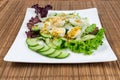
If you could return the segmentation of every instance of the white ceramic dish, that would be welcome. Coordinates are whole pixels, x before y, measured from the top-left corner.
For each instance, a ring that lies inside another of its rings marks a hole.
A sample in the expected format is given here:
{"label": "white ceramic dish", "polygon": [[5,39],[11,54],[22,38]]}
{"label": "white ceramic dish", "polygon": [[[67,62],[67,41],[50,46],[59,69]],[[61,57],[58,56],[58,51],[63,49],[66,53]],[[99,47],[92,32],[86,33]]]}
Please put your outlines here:
{"label": "white ceramic dish", "polygon": [[[30,8],[28,8],[26,13],[25,18],[22,25],[20,30],[13,44],[4,58],[4,61],[14,62],[18,62],[33,63],[86,63],[103,62],[113,61],[117,60],[117,58],[111,48],[105,36],[103,40],[103,44],[102,46],[98,46],[100,47],[91,55],[76,54],[72,53],[71,54],[70,56],[64,59],[60,59],[50,58],[37,54],[39,53],[34,52],[29,49],[28,48],[25,41],[26,40],[26,36],[25,32],[27,29],[26,25],[30,18],[35,16],[36,14],[34,13],[34,9]],[[88,9],[80,10],[62,11],[55,11],[53,10],[48,12],[50,13],[55,12],[60,13],[58,12],[63,12],[68,13],[75,12],[79,13],[81,17],[87,17],[92,25],[92,23],[98,24],[96,25],[100,27],[101,27],[101,24],[98,16],[98,12],[96,8],[92,8]]]}

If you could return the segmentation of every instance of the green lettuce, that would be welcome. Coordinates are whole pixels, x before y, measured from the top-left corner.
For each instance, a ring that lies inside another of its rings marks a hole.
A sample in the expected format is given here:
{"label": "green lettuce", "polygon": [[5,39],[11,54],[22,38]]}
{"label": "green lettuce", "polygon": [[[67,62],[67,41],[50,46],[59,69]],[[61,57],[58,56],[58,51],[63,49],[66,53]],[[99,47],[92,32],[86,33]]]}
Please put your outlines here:
{"label": "green lettuce", "polygon": [[84,41],[80,41],[72,40],[67,43],[67,47],[72,51],[78,53],[84,53],[85,55],[89,55],[93,53],[93,50],[95,50],[100,46],[98,45],[102,45],[103,41],[102,40],[104,36],[104,30],[103,29],[99,29],[99,30],[95,36],[95,38]]}
{"label": "green lettuce", "polygon": [[85,33],[89,33],[94,31],[96,27],[96,24],[91,24],[93,25],[88,26],[85,31]]}

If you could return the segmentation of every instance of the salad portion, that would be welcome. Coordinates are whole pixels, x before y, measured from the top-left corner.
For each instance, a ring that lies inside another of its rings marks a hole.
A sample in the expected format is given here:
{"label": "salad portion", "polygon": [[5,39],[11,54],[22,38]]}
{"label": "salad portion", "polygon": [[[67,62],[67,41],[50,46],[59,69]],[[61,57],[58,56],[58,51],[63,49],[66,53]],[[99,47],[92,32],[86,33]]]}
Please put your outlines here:
{"label": "salad portion", "polygon": [[69,56],[71,54],[66,51],[67,50],[69,50],[75,53],[81,54],[81,53],[85,55],[89,55],[93,53],[101,44],[102,46],[103,41],[102,40],[104,36],[104,32],[103,28],[99,29],[96,25],[97,24],[90,24],[88,18],[83,18],[77,13],[68,13],[70,14],[62,13],[54,13],[48,14],[48,10],[52,9],[52,7],[51,5],[47,5],[43,8],[44,7],[39,7],[37,3],[36,5],[34,5],[31,7],[35,9],[36,17],[32,17],[27,24],[29,31],[26,32],[27,36],[26,42],[28,46],[28,48],[42,55],[53,58],[65,58]]}

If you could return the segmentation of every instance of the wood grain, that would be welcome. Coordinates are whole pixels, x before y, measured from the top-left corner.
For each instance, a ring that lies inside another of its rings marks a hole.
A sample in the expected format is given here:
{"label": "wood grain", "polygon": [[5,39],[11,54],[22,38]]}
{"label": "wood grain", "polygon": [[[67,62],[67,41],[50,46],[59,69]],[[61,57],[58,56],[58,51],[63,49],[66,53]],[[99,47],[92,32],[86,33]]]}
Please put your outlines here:
{"label": "wood grain", "polygon": [[[0,80],[120,80],[120,0],[73,0],[0,0]],[[102,25],[104,27],[106,36],[113,50],[116,54],[118,58],[118,60],[114,62],[101,63],[89,64],[36,64],[14,63],[4,62],[3,59],[7,52],[11,46],[21,26],[25,15],[26,9],[37,3],[42,6],[46,5],[47,4],[51,4],[54,8],[54,10],[70,10],[83,9],[95,7],[98,9],[99,14]]]}

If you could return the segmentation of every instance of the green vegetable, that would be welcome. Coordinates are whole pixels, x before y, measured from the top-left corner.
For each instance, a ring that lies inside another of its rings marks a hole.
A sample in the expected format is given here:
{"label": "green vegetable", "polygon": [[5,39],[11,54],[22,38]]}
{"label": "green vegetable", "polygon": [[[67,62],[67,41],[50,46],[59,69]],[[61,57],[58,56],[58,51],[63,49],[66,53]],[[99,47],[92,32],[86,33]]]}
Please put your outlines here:
{"label": "green vegetable", "polygon": [[62,43],[62,40],[58,38],[59,39],[53,39],[53,44],[58,48],[60,48]]}
{"label": "green vegetable", "polygon": [[32,26],[31,30],[34,31],[39,31],[40,29],[38,25],[34,25],[36,26]]}
{"label": "green vegetable", "polygon": [[53,43],[57,48],[58,49],[62,49],[66,48],[65,44],[66,42],[67,41],[61,38],[57,38],[59,39],[53,39]]}
{"label": "green vegetable", "polygon": [[27,38],[26,41],[29,49],[31,49],[33,51],[38,52],[38,53],[47,57],[52,58],[62,59],[67,57],[71,54],[70,53],[62,51],[62,48],[61,50],[57,50],[48,46],[44,44],[40,44],[39,41],[41,40],[38,40],[42,38],[39,37],[37,38]]}
{"label": "green vegetable", "polygon": [[93,53],[93,50],[97,49],[99,46],[100,45],[102,45],[103,41],[102,41],[104,34],[104,30],[102,29],[101,28],[95,36],[96,36],[96,37],[92,39],[89,39],[85,41],[80,41],[72,40],[67,43],[67,46],[71,51],[79,53],[84,53],[85,55],[89,55]]}
{"label": "green vegetable", "polygon": [[26,41],[27,45],[32,46],[34,46],[38,45],[38,38],[27,38]]}
{"label": "green vegetable", "polygon": [[40,33],[42,37],[47,38],[52,38],[52,36],[53,35],[49,34]]}
{"label": "green vegetable", "polygon": [[96,26],[96,24],[91,24],[93,25],[88,26],[85,31],[85,33],[93,32],[95,30]]}
{"label": "green vegetable", "polygon": [[47,45],[48,46],[54,48],[58,48],[53,44],[52,39],[47,38],[46,40],[45,38],[45,41]]}
{"label": "green vegetable", "polygon": [[95,38],[97,36],[93,35],[89,35],[91,34],[87,35],[86,35],[81,38],[81,41],[84,41]]}
{"label": "green vegetable", "polygon": [[56,13],[52,13],[47,16],[56,16],[58,14]]}

